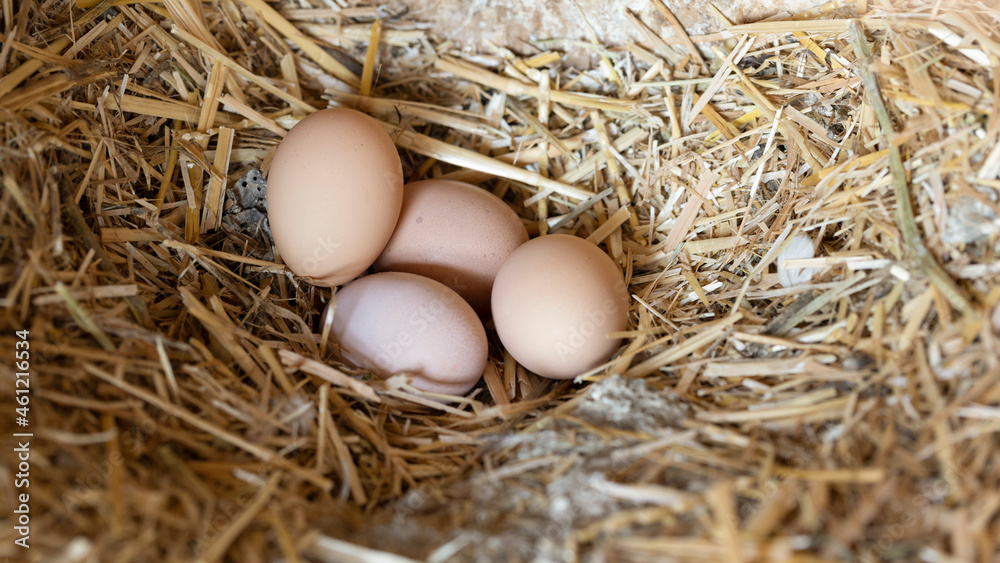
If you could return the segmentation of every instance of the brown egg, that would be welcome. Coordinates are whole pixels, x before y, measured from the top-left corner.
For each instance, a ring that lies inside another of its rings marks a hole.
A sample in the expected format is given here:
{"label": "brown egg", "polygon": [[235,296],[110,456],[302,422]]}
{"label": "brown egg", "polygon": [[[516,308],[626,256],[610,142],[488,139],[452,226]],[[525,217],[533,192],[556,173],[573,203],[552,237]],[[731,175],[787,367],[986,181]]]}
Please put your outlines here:
{"label": "brown egg", "polygon": [[267,214],[275,245],[286,265],[296,274],[322,284],[337,285],[347,282],[364,272],[379,255],[392,234],[401,207],[403,180],[400,159],[391,138],[372,118],[354,110],[335,108],[314,112],[294,126],[277,147],[270,169],[267,184]]}
{"label": "brown egg", "polygon": [[359,368],[368,369],[383,377],[405,372],[414,375],[413,385],[421,390],[460,395],[471,389],[483,373],[487,362],[488,346],[484,326],[470,306],[456,293],[439,282],[409,273],[387,272],[363,277],[347,285],[337,292],[330,339],[339,346],[344,361]]}
{"label": "brown egg", "polygon": [[528,240],[528,234],[516,213],[501,200],[488,191],[462,182],[434,179],[407,184],[404,188],[402,209],[393,235],[374,265],[376,271],[395,271],[415,273],[441,282],[459,293],[482,317],[489,314],[491,293],[494,279],[501,266],[513,250]]}
{"label": "brown egg", "polygon": [[607,361],[620,345],[620,338],[608,338],[608,333],[625,330],[627,326],[628,293],[621,273],[611,259],[595,245],[581,238],[556,234],[533,239],[515,250],[504,264],[496,278],[492,294],[493,319],[499,338],[509,353],[526,368],[540,375],[555,379],[570,379]]}

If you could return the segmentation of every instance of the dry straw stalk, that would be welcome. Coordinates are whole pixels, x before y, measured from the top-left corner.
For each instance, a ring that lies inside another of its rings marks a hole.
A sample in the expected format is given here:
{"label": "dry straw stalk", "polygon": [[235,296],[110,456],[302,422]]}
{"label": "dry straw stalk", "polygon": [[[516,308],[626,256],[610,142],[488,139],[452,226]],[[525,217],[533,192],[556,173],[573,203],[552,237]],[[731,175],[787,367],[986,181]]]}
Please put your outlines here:
{"label": "dry straw stalk", "polygon": [[[710,5],[722,29],[690,36],[663,0],[653,0],[652,17],[621,13],[636,40],[622,47],[561,39],[463,50],[404,13],[352,1],[55,1],[0,4],[0,346],[14,351],[20,330],[30,331],[31,491],[2,480],[5,515],[19,492],[30,492],[32,549],[20,552],[8,525],[0,555],[37,561],[771,561],[994,561],[1000,558],[1000,166],[1000,9],[979,0],[836,2],[758,22],[732,22]],[[450,178],[476,182],[513,206],[533,234],[570,233],[599,244],[623,271],[630,294],[630,324],[616,357],[573,382],[546,381],[520,367],[495,339],[484,381],[469,395],[448,402],[410,387],[405,374],[382,381],[341,363],[319,313],[334,295],[289,273],[257,226],[234,226],[228,190],[254,166],[266,172],[278,141],[299,118],[330,105],[354,107],[377,117],[399,146],[407,179]],[[793,263],[821,271],[806,283],[782,287],[775,269],[786,243],[801,234],[814,241],[815,257]],[[15,394],[2,393],[0,421],[14,420]],[[18,369],[0,366],[4,389],[15,389]]]}

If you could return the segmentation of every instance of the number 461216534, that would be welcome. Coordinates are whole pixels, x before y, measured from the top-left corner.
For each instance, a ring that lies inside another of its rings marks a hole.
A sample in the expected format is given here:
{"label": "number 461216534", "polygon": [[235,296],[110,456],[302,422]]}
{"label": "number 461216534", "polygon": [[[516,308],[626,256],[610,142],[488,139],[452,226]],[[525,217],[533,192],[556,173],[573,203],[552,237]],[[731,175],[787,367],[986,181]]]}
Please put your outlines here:
{"label": "number 461216534", "polygon": [[29,352],[30,344],[28,340],[29,331],[23,330],[15,333],[19,339],[15,342],[15,366],[17,371],[16,376],[15,388],[17,397],[16,398],[19,407],[15,409],[19,417],[27,418],[28,406],[30,399],[29,393],[30,387],[30,354]]}

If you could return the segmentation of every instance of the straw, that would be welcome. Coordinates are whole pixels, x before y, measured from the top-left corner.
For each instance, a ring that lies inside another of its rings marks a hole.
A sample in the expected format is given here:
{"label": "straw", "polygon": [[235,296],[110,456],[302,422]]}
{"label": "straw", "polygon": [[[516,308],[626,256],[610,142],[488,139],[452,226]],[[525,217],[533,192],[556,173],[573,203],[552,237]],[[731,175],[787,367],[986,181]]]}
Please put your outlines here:
{"label": "straw", "polygon": [[[582,5],[556,13],[570,37],[551,37],[515,12],[509,20],[532,32],[515,45],[469,40],[468,30],[435,28],[426,13],[358,2],[231,2],[83,0],[70,4],[0,2],[0,345],[15,352],[30,344],[28,366],[9,364],[3,412],[24,412],[31,441],[30,490],[9,481],[10,495],[30,494],[32,558],[39,561],[747,561],[993,561],[1000,557],[1000,478],[997,471],[1000,391],[1000,127],[1000,11],[989,2],[832,2],[750,23],[728,3],[698,8],[717,28],[690,27],[690,13],[678,2],[602,6],[632,38],[624,45],[606,44],[599,14]],[[517,363],[486,320],[490,355],[482,379],[463,397],[421,392],[406,372],[386,379],[345,362],[322,311],[335,296],[289,270],[260,221],[266,205],[237,203],[238,181],[267,172],[281,138],[304,116],[329,106],[351,107],[374,117],[397,145],[407,182],[435,178],[471,181],[505,201],[534,237],[558,232],[588,240],[614,259],[628,287],[628,323],[612,356],[569,381],[546,380]],[[815,254],[784,263],[814,274],[786,288],[776,270],[789,243],[805,239]]]}

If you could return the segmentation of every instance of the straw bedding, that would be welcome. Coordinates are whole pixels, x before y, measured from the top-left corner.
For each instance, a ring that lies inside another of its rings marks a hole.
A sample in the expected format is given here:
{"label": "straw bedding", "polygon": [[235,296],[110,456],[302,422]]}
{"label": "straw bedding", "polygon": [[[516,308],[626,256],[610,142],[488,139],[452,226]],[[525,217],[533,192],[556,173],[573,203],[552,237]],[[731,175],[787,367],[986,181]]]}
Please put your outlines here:
{"label": "straw bedding", "polygon": [[[13,359],[20,329],[30,331],[30,396],[27,427],[15,426],[17,364],[3,362],[0,554],[14,561],[996,561],[1000,556],[1000,117],[1000,10],[992,2],[838,2],[756,23],[729,22],[714,11],[721,32],[688,36],[657,0],[657,18],[620,14],[635,40],[619,47],[575,40],[461,49],[405,15],[351,2],[57,0],[17,2],[2,2],[0,116],[0,342]],[[484,381],[467,398],[445,405],[409,386],[405,375],[381,382],[338,363],[319,314],[333,291],[305,283],[285,270],[260,227],[260,202],[239,197],[242,181],[259,182],[280,139],[298,118],[331,104],[357,108],[381,120],[400,148],[407,180],[444,176],[476,183],[505,199],[523,217],[533,236],[562,231],[598,242],[621,267],[633,298],[622,349],[607,365],[572,382],[549,382],[521,369],[494,339]],[[30,490],[16,486],[13,432],[30,432]],[[15,511],[21,493],[30,493],[30,549],[15,546]]]}

